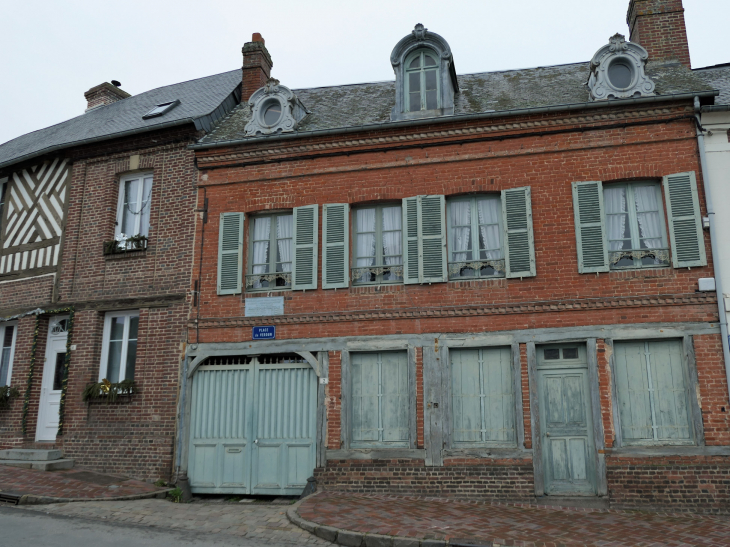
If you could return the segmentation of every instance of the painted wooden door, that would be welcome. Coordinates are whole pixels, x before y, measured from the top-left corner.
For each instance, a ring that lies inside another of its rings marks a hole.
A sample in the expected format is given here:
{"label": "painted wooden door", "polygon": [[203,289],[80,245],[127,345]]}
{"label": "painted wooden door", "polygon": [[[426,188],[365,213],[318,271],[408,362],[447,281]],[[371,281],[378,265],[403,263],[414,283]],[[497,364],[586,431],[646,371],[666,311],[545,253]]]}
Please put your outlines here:
{"label": "painted wooden door", "polygon": [[579,368],[568,369],[548,369],[538,370],[538,386],[540,394],[540,415],[546,494],[581,495],[595,495],[595,474],[594,463],[595,455],[587,369]]}
{"label": "painted wooden door", "polygon": [[189,467],[188,472],[192,491],[199,493],[222,493],[288,495],[300,495],[314,469],[316,450],[316,375],[308,363],[259,363],[257,358],[243,364],[201,366],[194,376],[191,405]]}
{"label": "painted wooden door", "polygon": [[63,368],[65,360],[67,336],[65,319],[61,320],[51,320],[48,335],[39,404],[38,419],[36,430],[36,441],[55,441],[59,425],[59,411],[62,388]]}

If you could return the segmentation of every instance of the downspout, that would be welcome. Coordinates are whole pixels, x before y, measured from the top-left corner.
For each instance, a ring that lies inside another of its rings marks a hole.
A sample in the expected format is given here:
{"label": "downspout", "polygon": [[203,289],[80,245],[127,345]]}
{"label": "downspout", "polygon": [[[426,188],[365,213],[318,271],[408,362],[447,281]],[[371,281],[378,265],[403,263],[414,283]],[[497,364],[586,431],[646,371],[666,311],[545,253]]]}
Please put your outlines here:
{"label": "downspout", "polygon": [[711,186],[709,180],[709,171],[707,165],[703,130],[700,117],[700,104],[699,97],[694,97],[694,104],[697,124],[696,128],[705,196],[710,229],[711,244],[719,317],[726,376],[728,388],[730,396],[730,341],[728,337],[728,326],[726,313],[724,307],[724,302],[721,269],[719,258],[720,254],[717,245],[718,237],[715,226],[715,214],[711,194]]}

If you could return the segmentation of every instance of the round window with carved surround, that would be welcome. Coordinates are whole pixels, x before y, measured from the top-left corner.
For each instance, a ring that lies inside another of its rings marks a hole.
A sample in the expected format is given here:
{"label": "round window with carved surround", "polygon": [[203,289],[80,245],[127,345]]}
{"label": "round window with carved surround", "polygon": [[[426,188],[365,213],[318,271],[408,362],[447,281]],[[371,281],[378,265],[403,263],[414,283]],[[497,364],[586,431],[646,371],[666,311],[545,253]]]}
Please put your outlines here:
{"label": "round window with carved surround", "polygon": [[617,89],[628,89],[632,84],[634,80],[634,70],[628,60],[619,57],[612,61],[608,68],[608,79],[611,85]]}
{"label": "round window with carved surround", "polygon": [[265,102],[260,109],[259,120],[261,124],[268,127],[272,127],[278,123],[282,115],[282,108],[279,100],[272,98],[265,101]]}

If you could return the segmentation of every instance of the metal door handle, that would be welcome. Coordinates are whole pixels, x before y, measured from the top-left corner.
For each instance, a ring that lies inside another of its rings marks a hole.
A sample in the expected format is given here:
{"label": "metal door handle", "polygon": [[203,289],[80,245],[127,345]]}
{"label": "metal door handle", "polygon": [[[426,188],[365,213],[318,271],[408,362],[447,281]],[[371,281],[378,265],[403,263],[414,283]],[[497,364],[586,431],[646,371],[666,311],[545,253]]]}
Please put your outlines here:
{"label": "metal door handle", "polygon": [[258,439],[255,439],[254,442],[256,444],[258,444]]}
{"label": "metal door handle", "polygon": [[546,432],[546,437],[550,437],[550,433],[548,432]]}

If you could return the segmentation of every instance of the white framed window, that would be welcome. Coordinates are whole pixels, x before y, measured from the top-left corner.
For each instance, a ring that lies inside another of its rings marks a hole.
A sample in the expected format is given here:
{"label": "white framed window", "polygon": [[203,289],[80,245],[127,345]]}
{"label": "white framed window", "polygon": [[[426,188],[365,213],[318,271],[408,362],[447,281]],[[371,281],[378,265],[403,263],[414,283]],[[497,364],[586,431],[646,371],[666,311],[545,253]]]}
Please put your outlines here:
{"label": "white framed window", "polygon": [[106,379],[112,383],[116,383],[126,380],[133,380],[136,361],[139,315],[139,311],[109,312],[105,314],[101,362],[100,367],[99,380]]}
{"label": "white framed window", "polygon": [[433,51],[429,49],[421,49],[414,52],[407,57],[405,65],[406,76],[405,83],[406,108],[407,112],[415,112],[425,110],[435,110],[440,108],[439,69],[439,56]]}
{"label": "white framed window", "polygon": [[457,279],[480,277],[504,277],[505,273],[501,202],[501,195],[482,195],[451,198],[447,199],[447,207],[449,266],[449,279]]}
{"label": "white framed window", "polygon": [[152,173],[128,175],[121,178],[119,188],[119,197],[115,235],[118,239],[122,234],[127,238],[138,236],[148,237],[149,233],[152,183],[153,179]]}
{"label": "white framed window", "polygon": [[606,235],[609,247],[610,268],[634,268],[664,266],[669,266],[669,248],[664,219],[661,189],[659,183],[649,182],[636,182],[623,184],[607,184],[603,186],[603,194],[606,223]]}
{"label": "white framed window", "polygon": [[398,204],[386,204],[355,209],[352,216],[353,220],[354,245],[352,278],[354,284],[372,284],[403,283],[402,220],[402,206]]}
{"label": "white framed window", "polygon": [[279,214],[259,215],[252,217],[250,227],[249,265],[250,269],[246,280],[246,291],[271,290],[277,290],[291,288],[292,279],[293,223],[293,212]]}
{"label": "white framed window", "polygon": [[11,322],[6,323],[0,323],[0,342],[2,345],[0,349],[0,386],[10,385],[12,374],[12,369],[17,331],[17,323]]}

